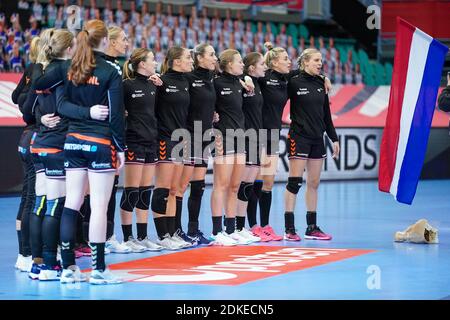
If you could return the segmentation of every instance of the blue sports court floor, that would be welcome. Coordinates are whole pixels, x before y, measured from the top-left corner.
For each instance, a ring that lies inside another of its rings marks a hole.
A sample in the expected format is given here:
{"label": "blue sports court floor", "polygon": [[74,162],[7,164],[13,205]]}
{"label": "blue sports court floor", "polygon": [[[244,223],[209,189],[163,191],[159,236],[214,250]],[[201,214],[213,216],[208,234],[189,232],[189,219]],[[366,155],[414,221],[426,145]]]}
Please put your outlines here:
{"label": "blue sports court floor", "polygon": [[[378,192],[376,181],[347,182],[324,182],[319,189],[318,224],[335,238],[329,242],[303,240],[298,243],[272,242],[261,245],[230,250],[221,248],[187,249],[181,252],[168,252],[120,255],[114,254],[107,255],[107,262],[130,279],[125,284],[106,286],[93,286],[86,283],[62,286],[57,282],[44,283],[29,280],[26,274],[15,270],[14,265],[17,255],[17,244],[15,228],[15,219],[19,197],[0,197],[0,299],[148,299],[152,300],[241,299],[263,300],[292,299],[450,299],[450,180],[435,181],[420,181],[416,197],[412,206],[398,204],[390,195]],[[431,225],[439,229],[440,244],[428,245],[393,242],[394,231],[402,230],[421,218],[427,218]],[[283,197],[284,185],[278,184],[274,189],[271,223],[279,234],[283,229]],[[253,261],[262,255],[280,257],[280,253],[294,257],[288,263],[286,259],[266,264],[246,264],[240,270],[238,260]],[[210,232],[209,199],[211,188],[208,187],[202,208],[201,227],[206,234]],[[305,227],[303,189],[300,194],[296,212],[296,225],[302,235]],[[90,268],[90,258],[82,258],[77,261],[83,269]],[[120,218],[117,211],[116,220],[116,234],[121,238]],[[149,228],[150,235],[155,238],[154,225],[150,221]],[[236,262],[231,268],[223,267],[231,259]],[[187,221],[187,212],[184,206],[184,221]]]}

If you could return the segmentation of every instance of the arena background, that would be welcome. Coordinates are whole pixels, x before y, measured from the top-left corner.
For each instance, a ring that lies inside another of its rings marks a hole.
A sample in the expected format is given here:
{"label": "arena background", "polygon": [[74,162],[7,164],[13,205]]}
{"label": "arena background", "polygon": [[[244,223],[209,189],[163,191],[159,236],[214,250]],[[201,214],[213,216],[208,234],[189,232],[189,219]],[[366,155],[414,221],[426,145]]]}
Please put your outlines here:
{"label": "arena background", "polygon": [[[173,4],[173,12],[175,16],[182,4],[186,9],[192,5],[208,8],[208,16],[212,17],[214,9],[222,19],[227,15],[225,9],[232,9],[230,18],[235,19],[237,10],[242,13],[242,20],[269,22],[276,28],[276,23],[284,23],[288,28],[288,34],[297,36],[293,44],[301,45],[299,39],[303,37],[307,46],[316,37],[322,36],[326,39],[334,37],[343,65],[353,58],[354,65],[358,64],[361,71],[361,84],[354,80],[350,83],[342,84],[332,76],[334,84],[331,94],[331,107],[334,121],[342,148],[340,157],[337,161],[329,157],[324,163],[323,180],[377,179],[380,143],[388,105],[393,56],[395,31],[395,17],[399,15],[448,45],[450,41],[450,28],[448,28],[448,12],[450,12],[450,1],[382,1],[323,1],[249,1],[203,1],[181,0],[163,2]],[[18,192],[21,188],[22,170],[17,151],[17,144],[23,125],[20,112],[11,100],[11,94],[21,76],[20,70],[4,69],[0,74],[0,149],[2,153],[0,157],[0,194]],[[443,112],[436,110],[431,131],[426,158],[421,177],[425,179],[450,179],[450,159],[449,116]],[[25,32],[30,26],[32,7],[32,2],[28,2],[30,9],[18,9],[18,1],[1,1],[0,10],[6,18],[18,12],[20,17],[20,24]],[[286,181],[288,172],[286,146],[287,129],[284,128],[280,139],[281,159],[278,169],[277,181]],[[370,17],[370,5],[382,5],[383,15],[379,17],[381,29],[369,29],[361,28]],[[289,121],[289,101],[282,116],[287,128]],[[147,1],[150,13],[155,11],[157,5],[154,1]],[[104,7],[107,1],[93,1],[99,10]],[[122,1],[124,10],[129,10],[131,1]],[[56,5],[70,4],[70,1],[56,1]],[[450,62],[448,56],[444,71],[449,69]],[[356,19],[348,19],[349,12],[353,12]],[[81,1],[87,8],[92,2]],[[116,1],[111,1],[112,9],[116,8]],[[37,1],[45,6],[49,1]],[[25,53],[24,43],[19,49]],[[211,176],[207,175],[207,182],[211,183]],[[352,52],[352,58],[350,53],[345,57],[347,50]],[[136,1],[137,5],[141,5],[143,1]],[[445,76],[441,84],[445,86]],[[166,12],[165,4],[161,9]],[[435,14],[417,14],[418,12]],[[330,155],[330,144],[327,151]]]}

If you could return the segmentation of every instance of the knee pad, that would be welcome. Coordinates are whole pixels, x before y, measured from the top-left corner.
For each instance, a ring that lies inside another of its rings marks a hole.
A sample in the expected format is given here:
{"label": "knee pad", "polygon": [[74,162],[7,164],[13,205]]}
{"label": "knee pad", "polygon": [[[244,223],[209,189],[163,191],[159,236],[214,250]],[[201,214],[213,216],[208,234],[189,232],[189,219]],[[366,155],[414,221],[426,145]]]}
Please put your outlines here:
{"label": "knee pad", "polygon": [[205,185],[205,180],[200,180],[196,181],[192,181],[190,182],[191,186],[190,193],[190,198],[193,199],[201,199],[203,195],[206,184]]}
{"label": "knee pad", "polygon": [[123,192],[120,203],[120,207],[121,209],[132,213],[139,199],[139,188],[135,187],[126,187]]}
{"label": "knee pad", "polygon": [[143,186],[139,187],[139,197],[138,201],[136,205],[136,208],[143,210],[148,210],[150,206],[150,202],[152,190],[153,190],[153,186]]}
{"label": "knee pad", "polygon": [[61,217],[65,202],[65,197],[61,197],[53,200],[48,200],[47,202],[47,206],[48,210],[46,210],[45,215],[55,217],[55,218],[60,219]]}
{"label": "knee pad", "polygon": [[288,184],[286,185],[286,189],[290,192],[294,194],[297,194],[302,185],[302,181],[303,181],[302,177],[289,177],[288,180]]}
{"label": "knee pad", "polygon": [[238,192],[238,199],[242,201],[246,202],[250,199],[253,189],[253,183],[245,182],[241,182]]}
{"label": "knee pad", "polygon": [[38,216],[43,216],[45,213],[47,209],[47,200],[46,195],[42,195],[44,196],[36,196],[35,201],[35,205],[32,213]]}
{"label": "knee pad", "polygon": [[169,189],[167,188],[157,188],[155,189],[154,189],[152,198],[151,203],[151,207],[153,212],[164,215],[166,212],[169,193]]}

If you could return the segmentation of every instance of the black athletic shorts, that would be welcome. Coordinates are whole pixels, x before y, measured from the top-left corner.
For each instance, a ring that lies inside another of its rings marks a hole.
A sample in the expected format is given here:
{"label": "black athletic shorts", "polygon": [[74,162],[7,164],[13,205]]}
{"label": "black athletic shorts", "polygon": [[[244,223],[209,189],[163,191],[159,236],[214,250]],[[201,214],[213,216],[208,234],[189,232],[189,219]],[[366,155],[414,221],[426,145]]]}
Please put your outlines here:
{"label": "black athletic shorts", "polygon": [[212,153],[214,157],[224,156],[238,154],[245,154],[245,137],[237,137],[233,136],[217,135],[214,139],[215,143],[214,146],[214,150]]}
{"label": "black athletic shorts", "polygon": [[[266,139],[265,139],[261,141],[264,151],[267,156],[275,156],[279,155],[279,150],[280,130],[274,129],[267,129],[266,135]],[[272,130],[274,131],[274,135],[272,135]]]}
{"label": "black athletic shorts", "polygon": [[45,171],[45,175],[50,178],[65,178],[65,169],[64,165],[65,161],[63,149],[51,148],[33,148],[33,153],[37,153],[42,164],[43,164]]}
{"label": "black athletic shorts", "polygon": [[66,170],[75,170],[104,171],[116,171],[117,156],[115,146],[113,146],[110,139],[104,137],[100,137],[90,134],[68,133],[64,146],[65,166]]}
{"label": "black athletic shorts", "polygon": [[246,141],[246,166],[255,166],[259,167],[261,163],[261,145],[260,145],[258,140],[251,139],[247,138]]}
{"label": "black athletic shorts", "polygon": [[323,139],[315,140],[309,139],[298,135],[294,133],[290,132],[288,136],[288,144],[289,154],[288,159],[323,159],[327,156],[325,147]]}
{"label": "black athletic shorts", "polygon": [[33,164],[35,168],[35,174],[40,173],[45,171],[44,165],[41,160],[38,154],[37,153],[33,153],[32,150],[33,146],[35,146],[35,143],[34,143],[37,133],[35,130],[32,134],[30,142],[30,147],[29,145],[28,151],[30,152]]}
{"label": "black athletic shorts", "polygon": [[188,152],[190,161],[184,164],[197,167],[207,167],[209,158],[212,156],[212,149],[214,149],[215,144],[212,132],[206,138],[204,133],[201,137],[195,136],[191,131],[191,135],[190,148],[186,151]]}
{"label": "black athletic shorts", "polygon": [[32,129],[24,129],[20,138],[18,145],[18,149],[19,155],[23,161],[27,161],[26,160],[30,155],[30,145],[32,137],[35,133],[36,131]]}
{"label": "black athletic shorts", "polygon": [[158,160],[157,150],[155,145],[148,147],[141,146],[134,144],[128,144],[127,147],[128,148],[125,154],[125,163],[128,164],[151,165],[155,165]]}
{"label": "black athletic shorts", "polygon": [[187,151],[187,141],[173,141],[169,138],[165,137],[160,137],[158,141],[158,148],[157,152],[158,156],[158,163],[172,163],[170,162],[179,163],[187,163],[190,161],[190,157]]}

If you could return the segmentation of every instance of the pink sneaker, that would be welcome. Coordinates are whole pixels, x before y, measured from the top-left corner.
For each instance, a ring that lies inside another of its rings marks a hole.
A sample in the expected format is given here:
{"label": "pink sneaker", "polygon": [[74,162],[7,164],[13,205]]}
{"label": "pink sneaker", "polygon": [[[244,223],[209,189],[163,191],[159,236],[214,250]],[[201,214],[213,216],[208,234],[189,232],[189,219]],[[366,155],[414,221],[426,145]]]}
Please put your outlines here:
{"label": "pink sneaker", "polygon": [[89,246],[85,245],[79,245],[79,246],[75,248],[75,258],[77,259],[84,256],[91,256],[91,250]]}
{"label": "pink sneaker", "polygon": [[314,229],[307,229],[305,233],[305,239],[318,240],[331,240],[332,238],[332,236],[323,232],[317,225]]}
{"label": "pink sneaker", "polygon": [[262,228],[262,231],[269,237],[271,241],[280,241],[284,238],[282,236],[275,234],[274,230],[273,229],[270,225],[266,225],[266,226]]}
{"label": "pink sneaker", "polygon": [[291,229],[286,232],[284,236],[284,240],[289,241],[301,241],[301,239],[295,231],[295,229]]}
{"label": "pink sneaker", "polygon": [[77,259],[84,256],[83,252],[81,251],[81,247],[79,247],[75,249],[75,258]]}
{"label": "pink sneaker", "polygon": [[250,230],[253,234],[261,239],[260,241],[262,242],[266,242],[271,241],[271,237],[270,237],[263,232],[262,227],[258,225],[254,225]]}
{"label": "pink sneaker", "polygon": [[91,253],[91,248],[88,246],[83,246],[80,248],[79,249],[83,254],[83,256],[89,256],[93,255]]}

